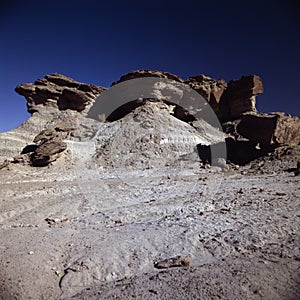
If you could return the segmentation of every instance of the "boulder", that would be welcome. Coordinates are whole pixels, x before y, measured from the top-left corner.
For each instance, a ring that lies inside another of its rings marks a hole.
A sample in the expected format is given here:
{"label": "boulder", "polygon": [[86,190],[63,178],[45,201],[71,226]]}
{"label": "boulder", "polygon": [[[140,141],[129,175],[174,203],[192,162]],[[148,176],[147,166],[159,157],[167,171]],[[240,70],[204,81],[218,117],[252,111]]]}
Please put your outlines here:
{"label": "boulder", "polygon": [[50,140],[56,139],[60,137],[59,133],[55,130],[51,128],[49,128],[42,131],[34,138],[33,142],[37,144],[42,144]]}
{"label": "boulder", "polygon": [[[275,148],[285,145],[296,145],[300,143],[300,119],[297,117],[288,116],[283,113],[272,113],[268,114],[250,113],[244,113],[238,119],[224,123],[223,124],[223,129],[225,133],[230,135],[231,137],[226,140],[227,152],[227,159],[234,163],[243,165],[256,158],[261,157],[275,150]],[[202,149],[202,156],[205,152]]]}
{"label": "boulder", "polygon": [[67,144],[63,142],[62,138],[61,133],[52,128],[49,128],[42,131],[34,138],[33,142],[36,144],[35,147],[32,147],[33,152],[30,156],[32,165],[41,167],[42,166],[47,166],[51,162],[55,161],[59,157],[59,153],[60,153],[67,149]]}
{"label": "boulder", "polygon": [[225,132],[235,137],[241,137],[245,138],[253,143],[258,143],[263,146],[273,145],[294,144],[298,144],[300,141],[300,121],[298,117],[294,117],[288,116],[283,113],[272,113],[268,114],[252,113],[244,113],[236,120],[227,122],[222,125]]}
{"label": "boulder", "polygon": [[67,144],[65,143],[61,140],[57,138],[55,139],[56,138],[49,140],[42,143],[37,147],[31,158],[32,165],[35,166],[41,167],[46,166],[50,163],[54,161],[58,158],[58,154],[62,152],[67,149]]}
{"label": "boulder", "polygon": [[300,120],[298,117],[294,116],[286,115],[283,113],[274,113],[270,115],[275,115],[277,118],[276,126],[274,130],[273,137],[274,142],[280,144],[280,145],[287,144],[300,144]]}
{"label": "boulder", "polygon": [[23,149],[22,153],[31,153],[30,155],[31,165],[41,167],[48,165],[59,157],[61,152],[65,151],[67,148],[67,144],[62,140],[67,137],[69,133],[73,131],[76,127],[76,120],[70,117],[64,119],[56,124],[55,128],[48,128],[42,131],[35,137],[33,141],[36,145],[29,145]]}

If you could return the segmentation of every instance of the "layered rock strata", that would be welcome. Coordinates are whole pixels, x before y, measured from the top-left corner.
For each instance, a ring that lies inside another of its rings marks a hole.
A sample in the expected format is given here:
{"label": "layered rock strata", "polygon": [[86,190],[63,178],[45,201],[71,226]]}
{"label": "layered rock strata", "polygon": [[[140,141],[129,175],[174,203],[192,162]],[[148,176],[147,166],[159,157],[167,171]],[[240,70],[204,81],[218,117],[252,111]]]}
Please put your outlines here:
{"label": "layered rock strata", "polygon": [[[299,134],[300,130],[300,118],[288,116],[281,113],[260,114],[256,108],[256,97],[263,92],[263,86],[261,78],[257,75],[245,76],[238,80],[233,80],[228,83],[221,79],[217,80],[201,74],[196,76],[192,76],[185,80],[172,73],[149,70],[131,71],[112,84],[112,86],[125,81],[140,78],[153,77],[167,79],[179,84],[184,84],[196,91],[207,101],[220,121],[224,131],[228,136],[226,142],[228,153],[228,159],[236,163],[244,164],[260,156],[265,155],[277,147],[286,144],[298,144],[300,140]],[[106,89],[102,87],[79,82],[69,77],[58,74],[51,74],[30,84],[23,84],[16,87],[16,91],[26,98],[28,111],[34,115],[16,130],[1,135],[1,143],[7,146],[0,149],[0,157],[1,161],[11,157],[16,157],[26,146],[32,144],[34,138],[40,131],[50,128],[56,123],[66,117],[71,117],[82,120],[95,105],[102,105],[97,98]],[[158,101],[154,98],[137,99],[126,103],[119,107],[108,116],[98,116],[105,122],[113,122],[122,118],[147,102]],[[188,123],[198,129],[194,125],[197,118],[183,107],[172,102],[172,98],[164,101],[170,108],[168,112],[177,118]],[[57,144],[55,148],[63,149],[63,146],[54,139],[50,139],[47,143],[37,148],[39,153],[32,156],[36,158],[41,156],[41,152],[50,150],[49,142]]]}

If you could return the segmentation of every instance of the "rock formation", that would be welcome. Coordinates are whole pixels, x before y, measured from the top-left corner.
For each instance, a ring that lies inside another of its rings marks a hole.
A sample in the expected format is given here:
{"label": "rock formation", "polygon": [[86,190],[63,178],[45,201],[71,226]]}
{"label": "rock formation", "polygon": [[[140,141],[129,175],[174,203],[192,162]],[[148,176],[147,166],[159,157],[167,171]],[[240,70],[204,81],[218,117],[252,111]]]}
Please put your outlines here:
{"label": "rock formation", "polygon": [[78,124],[89,122],[90,126],[95,126],[91,122],[83,118],[97,96],[105,90],[103,87],[78,82],[66,76],[58,74],[46,75],[43,79],[39,79],[32,83],[22,84],[16,87],[16,91],[27,99],[27,106],[28,110],[32,115],[28,120],[12,131],[2,133],[0,139],[2,147],[0,147],[0,162],[18,156],[26,146],[32,144],[34,137],[44,129],[51,128],[58,122],[68,117],[75,117]]}
{"label": "rock formation", "polygon": [[67,149],[67,144],[63,142],[61,135],[55,130],[51,128],[44,130],[34,138],[33,142],[37,144],[35,149],[31,156],[32,166],[46,166],[51,162],[57,159],[60,153]]}
{"label": "rock formation", "polygon": [[38,111],[40,106],[51,106],[63,110],[69,109],[82,112],[92,103],[95,98],[105,90],[104,88],[90,84],[86,84],[78,82],[69,77],[59,74],[46,75],[43,79],[38,79],[32,84],[21,84],[16,87],[16,92],[25,97],[27,101],[28,112],[31,113]]}
{"label": "rock formation", "polygon": [[187,84],[192,88],[198,92],[201,96],[203,96],[210,105],[217,115],[219,117],[221,117],[220,113],[219,104],[222,95],[226,89],[227,87],[227,83],[222,79],[216,80],[204,75],[200,74],[200,75],[190,77],[184,81]]}
{"label": "rock formation", "polygon": [[[282,113],[262,114],[256,111],[256,96],[263,92],[263,86],[261,78],[257,75],[249,76],[244,76],[239,80],[232,80],[227,84],[223,79],[216,80],[204,75],[192,76],[185,80],[171,73],[147,70],[131,71],[112,84],[112,86],[125,81],[139,78],[152,77],[167,79],[187,85],[201,95],[210,105],[222,124],[224,132],[229,135],[226,143],[228,152],[228,159],[237,164],[244,164],[260,156],[265,155],[280,145],[300,142],[299,134],[300,128],[299,118],[286,116]],[[102,87],[78,82],[66,76],[57,74],[52,74],[37,80],[32,84],[25,84],[17,86],[16,91],[26,98],[29,113],[41,112],[43,108],[60,110],[60,112],[69,111],[79,112],[83,117],[94,105],[94,100],[106,89]],[[154,99],[143,98],[130,101],[120,106],[108,116],[101,117],[103,121],[112,122],[122,118],[139,107],[144,105],[147,101],[157,101]],[[170,113],[180,120],[193,124],[195,117],[179,105],[169,100],[164,100],[167,105],[175,105]],[[203,110],[204,116],[207,111]]]}
{"label": "rock formation", "polygon": [[256,112],[256,95],[263,93],[263,86],[262,81],[260,77],[256,75],[253,76],[244,76],[239,80],[234,80],[229,82],[227,87],[221,97],[219,107],[220,113],[219,117],[224,121],[229,120],[236,119],[244,113],[249,112]]}
{"label": "rock formation", "polygon": [[[103,88],[81,83],[62,75],[50,75],[32,84],[20,85],[16,90],[25,96],[32,116],[15,130],[0,134],[0,299],[60,299],[255,299],[298,299],[300,293],[299,176],[300,170],[299,119],[278,113],[262,114],[256,112],[254,97],[263,90],[258,76],[250,76],[228,83],[200,75],[183,80],[169,73],[156,71],[135,71],[121,77],[121,82],[105,92]],[[133,98],[102,118],[102,122],[96,121],[105,94],[123,84],[147,76],[155,76],[157,87],[151,97]],[[211,106],[222,124],[223,130],[199,116]],[[195,96],[188,107],[183,105],[179,87],[183,85]],[[201,94],[207,101],[197,106]],[[227,147],[227,160],[222,156]],[[93,119],[90,114],[94,107]]]}

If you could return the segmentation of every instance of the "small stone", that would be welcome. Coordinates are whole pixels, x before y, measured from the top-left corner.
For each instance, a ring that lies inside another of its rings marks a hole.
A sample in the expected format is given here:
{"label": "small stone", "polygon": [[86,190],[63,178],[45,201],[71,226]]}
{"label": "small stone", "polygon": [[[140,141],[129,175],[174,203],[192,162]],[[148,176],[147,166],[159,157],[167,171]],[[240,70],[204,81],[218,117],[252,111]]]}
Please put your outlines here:
{"label": "small stone", "polygon": [[287,194],[283,192],[276,192],[276,195],[279,196],[285,196]]}
{"label": "small stone", "polygon": [[298,161],[297,164],[296,170],[294,171],[294,175],[297,176],[300,174],[300,161]]}
{"label": "small stone", "polygon": [[154,267],[160,269],[175,267],[186,267],[190,265],[191,259],[191,255],[183,256],[180,255],[172,258],[169,258],[154,262]]}

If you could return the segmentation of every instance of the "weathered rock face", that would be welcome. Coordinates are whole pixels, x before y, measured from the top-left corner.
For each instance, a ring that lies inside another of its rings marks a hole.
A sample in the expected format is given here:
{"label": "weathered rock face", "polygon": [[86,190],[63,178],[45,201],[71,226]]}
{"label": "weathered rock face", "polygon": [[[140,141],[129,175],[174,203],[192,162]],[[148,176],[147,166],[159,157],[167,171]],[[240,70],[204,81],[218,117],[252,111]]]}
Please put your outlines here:
{"label": "weathered rock face", "polygon": [[300,133],[300,118],[288,116],[280,113],[267,114],[251,113],[243,113],[239,119],[223,123],[224,132],[234,137],[226,140],[228,160],[234,163],[243,165],[255,159],[266,155],[282,145],[298,145],[300,141],[299,131]]}
{"label": "weathered rock face", "polygon": [[276,128],[277,120],[278,119],[276,115],[272,115],[253,113],[246,113],[241,115],[239,119],[240,121],[237,126],[237,132],[242,136],[248,139],[254,143],[259,143],[263,145],[269,145],[274,144],[274,132]]}
{"label": "weathered rock face", "polygon": [[35,144],[28,145],[24,148],[19,158],[16,157],[13,162],[16,163],[21,162],[20,158],[23,158],[22,155],[26,155],[28,156],[33,167],[34,166],[42,167],[48,165],[59,158],[61,153],[67,149],[67,144],[63,140],[69,136],[71,132],[75,130],[77,125],[77,120],[73,117],[68,117],[59,122],[52,129],[51,127],[41,131],[34,139],[33,142]]}
{"label": "weathered rock face", "polygon": [[50,163],[54,161],[58,158],[60,153],[67,149],[67,145],[62,139],[62,134],[54,129],[51,128],[44,130],[39,134],[35,138],[33,142],[37,144],[35,149],[31,156],[31,161],[33,166],[37,166],[41,167],[46,166]]}
{"label": "weathered rock face", "polygon": [[255,112],[256,110],[255,104],[257,95],[263,92],[263,88],[262,81],[259,76],[255,75],[251,76],[243,76],[242,79],[230,81],[228,85],[223,79],[217,80],[202,74],[189,77],[188,79],[184,80],[173,74],[165,72],[146,70],[137,70],[124,75],[117,81],[112,84],[112,86],[118,83],[128,80],[146,77],[154,77],[165,78],[186,84],[199,93],[210,105],[220,120],[225,121],[235,119],[245,112]]}
{"label": "weathered rock face", "polygon": [[[261,78],[257,75],[249,76],[244,76],[240,79],[231,81],[227,84],[224,80],[216,80],[204,75],[199,75],[190,77],[184,81],[172,74],[163,72],[143,70],[128,73],[120,78],[115,84],[127,80],[144,77],[156,77],[172,79],[186,84],[199,93],[210,105],[222,123],[224,131],[233,136],[226,143],[228,154],[228,159],[235,163],[244,164],[260,156],[265,155],[275,147],[287,143],[298,143],[299,129],[300,123],[298,118],[294,118],[277,114],[261,114],[257,112],[256,106],[256,96],[263,92],[263,86]],[[140,99],[127,103],[118,108],[106,121],[113,121],[121,118],[132,111],[137,107],[144,103]],[[175,110],[171,113],[176,117],[186,122],[193,122],[195,119],[180,107],[175,105]],[[165,101],[166,104],[172,104]]]}
{"label": "weathered rock face", "polygon": [[102,93],[105,89],[101,87],[90,84],[86,84],[78,82],[69,77],[57,74],[46,75],[43,79],[38,79],[32,84],[22,84],[16,87],[16,92],[25,97],[27,101],[28,112],[31,113],[39,111],[39,105],[50,106],[63,110],[69,109],[81,112],[94,101],[95,98]]}
{"label": "weathered rock face", "polygon": [[273,137],[274,141],[275,142],[279,144],[300,144],[300,121],[298,117],[294,117],[288,116],[283,113],[276,113],[277,119],[276,127],[274,131]]}
{"label": "weathered rock face", "polygon": [[261,113],[244,113],[238,119],[224,123],[223,126],[224,131],[234,136],[244,137],[254,143],[259,143],[262,145],[270,145],[274,144],[278,145],[289,144],[297,144],[300,142],[300,138],[299,134],[300,130],[300,122],[299,118],[295,117],[288,116],[283,113],[259,114]]}
{"label": "weathered rock face", "polygon": [[[229,158],[233,162],[244,164],[271,151],[277,146],[285,144],[300,144],[300,118],[287,116],[281,113],[265,114],[258,113],[255,106],[257,95],[263,92],[263,86],[261,78],[257,75],[249,76],[244,76],[240,79],[231,81],[227,84],[223,79],[217,80],[204,75],[192,76],[185,80],[171,73],[151,70],[136,70],[128,73],[112,84],[112,86],[125,81],[138,78],[153,77],[168,79],[175,81],[173,89],[178,85],[184,84],[196,91],[210,104],[205,107],[211,107],[223,125],[223,130],[232,137],[226,143]],[[103,87],[78,82],[66,76],[58,74],[52,74],[37,80],[32,84],[25,84],[17,86],[16,91],[27,99],[28,111],[32,113],[37,111],[44,115],[45,111],[56,111],[61,115],[71,111],[75,119],[55,127],[55,133],[64,132],[63,125],[68,129],[73,128],[76,117],[83,117],[90,112],[96,97],[104,91]],[[153,98],[145,98],[134,97],[117,108],[110,114],[104,116],[102,121],[113,122],[124,117],[149,101],[162,102],[169,107],[169,113],[182,121],[192,124],[196,120],[194,115],[176,103],[176,99],[156,99],[154,94]],[[64,150],[65,144],[56,136],[52,136],[48,140],[44,140],[38,145],[32,157],[32,164],[46,165],[55,159],[57,153]],[[197,110],[197,103],[192,102],[190,111]],[[207,113],[204,106],[201,114],[197,118],[203,118]],[[97,103],[103,108],[105,102]],[[165,92],[163,85],[160,92]],[[52,117],[48,115],[49,123]]]}
{"label": "weathered rock face", "polygon": [[213,79],[207,76],[201,74],[199,75],[190,77],[184,81],[187,84],[205,98],[208,102],[217,115],[219,116],[220,113],[219,108],[219,102],[223,93],[227,87],[227,83],[222,79],[218,80]]}
{"label": "weathered rock face", "polygon": [[220,100],[219,109],[220,113],[219,115],[221,119],[225,121],[228,120],[237,119],[242,113],[249,112],[256,112],[256,95],[263,93],[263,86],[261,78],[256,75],[252,76],[244,76],[239,80],[230,81]]}

